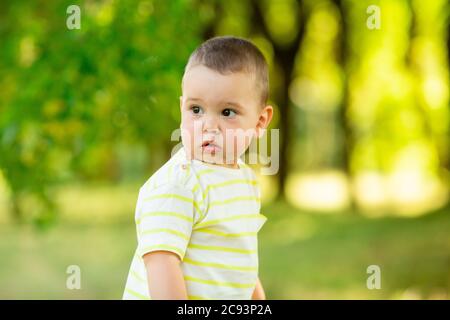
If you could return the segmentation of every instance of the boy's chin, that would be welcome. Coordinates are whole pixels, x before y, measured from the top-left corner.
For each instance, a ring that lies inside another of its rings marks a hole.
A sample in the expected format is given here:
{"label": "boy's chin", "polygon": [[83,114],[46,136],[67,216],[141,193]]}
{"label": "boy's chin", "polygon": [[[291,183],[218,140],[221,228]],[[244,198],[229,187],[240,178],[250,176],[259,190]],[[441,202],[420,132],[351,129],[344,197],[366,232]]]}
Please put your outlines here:
{"label": "boy's chin", "polygon": [[231,157],[227,159],[226,159],[224,154],[222,153],[210,154],[212,153],[204,153],[195,159],[199,159],[198,160],[212,164],[221,165],[232,165],[236,162]]}

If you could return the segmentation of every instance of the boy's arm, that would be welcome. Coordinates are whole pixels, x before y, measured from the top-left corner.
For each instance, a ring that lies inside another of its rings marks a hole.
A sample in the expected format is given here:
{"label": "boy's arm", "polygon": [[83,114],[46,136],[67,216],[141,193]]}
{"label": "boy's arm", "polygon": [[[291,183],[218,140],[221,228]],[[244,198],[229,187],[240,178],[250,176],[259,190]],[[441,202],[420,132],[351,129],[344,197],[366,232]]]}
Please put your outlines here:
{"label": "boy's arm", "polygon": [[252,300],[266,300],[265,294],[260,280],[259,277],[258,277],[256,286],[252,295]]}
{"label": "boy's arm", "polygon": [[186,300],[188,299],[186,287],[180,263],[180,258],[174,253],[167,251],[153,251],[143,256],[144,261],[147,271],[148,285],[150,293],[152,299],[157,300]]}

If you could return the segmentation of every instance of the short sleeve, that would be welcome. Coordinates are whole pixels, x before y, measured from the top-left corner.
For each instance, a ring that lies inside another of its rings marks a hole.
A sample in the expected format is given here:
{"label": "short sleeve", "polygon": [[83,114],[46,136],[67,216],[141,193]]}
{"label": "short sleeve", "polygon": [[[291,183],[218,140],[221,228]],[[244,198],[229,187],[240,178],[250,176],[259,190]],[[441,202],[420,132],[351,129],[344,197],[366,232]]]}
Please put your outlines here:
{"label": "short sleeve", "polygon": [[176,254],[183,260],[190,238],[192,230],[194,218],[194,200],[192,191],[181,186],[170,183],[171,184],[165,184],[146,192],[140,193],[136,210],[136,222],[138,237],[138,253],[141,257],[147,253],[158,250],[169,251]]}

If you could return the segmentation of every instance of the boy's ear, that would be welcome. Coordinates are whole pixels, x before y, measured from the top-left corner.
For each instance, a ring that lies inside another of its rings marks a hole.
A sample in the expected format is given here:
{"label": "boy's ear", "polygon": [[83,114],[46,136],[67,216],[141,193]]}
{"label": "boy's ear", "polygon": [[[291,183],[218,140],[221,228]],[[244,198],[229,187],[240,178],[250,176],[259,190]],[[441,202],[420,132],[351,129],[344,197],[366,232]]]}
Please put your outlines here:
{"label": "boy's ear", "polygon": [[265,108],[261,111],[256,128],[257,132],[257,138],[260,138],[263,134],[263,130],[260,129],[266,129],[270,123],[272,119],[273,115],[273,108],[270,104],[264,107]]}
{"label": "boy's ear", "polygon": [[182,108],[182,104],[183,96],[180,96],[180,112]]}

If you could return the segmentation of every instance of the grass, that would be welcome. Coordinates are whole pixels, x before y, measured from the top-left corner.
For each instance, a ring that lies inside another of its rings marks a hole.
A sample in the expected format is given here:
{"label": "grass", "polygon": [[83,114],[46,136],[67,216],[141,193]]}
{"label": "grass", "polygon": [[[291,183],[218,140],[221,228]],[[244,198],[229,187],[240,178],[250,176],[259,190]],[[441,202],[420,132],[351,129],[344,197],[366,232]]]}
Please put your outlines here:
{"label": "grass", "polygon": [[[399,299],[404,298],[449,299],[450,285],[450,211],[444,209],[416,218],[405,218],[391,217],[372,219],[353,213],[324,215],[299,211],[285,203],[274,203],[264,207],[262,211],[269,219],[260,231],[259,245],[260,259],[260,276],[268,298],[273,299]],[[66,203],[67,208],[62,208],[62,220],[55,226],[46,231],[40,231],[31,226],[17,226],[10,223],[0,223],[1,240],[0,245],[0,299],[120,299],[122,294],[131,260],[136,244],[135,228],[133,224],[133,210],[135,197],[129,195],[130,187],[122,190],[128,195],[122,198],[117,190],[108,193],[104,188],[97,188],[114,213],[106,207],[97,209],[95,221],[89,218],[89,210],[75,217],[76,202]],[[367,270],[368,265],[378,265],[381,269],[381,290],[370,290],[366,288]],[[66,289],[67,269],[71,265],[78,265],[81,269],[81,290],[70,290]],[[71,195],[63,199],[85,199],[83,191],[94,198],[95,191],[84,188],[70,190]],[[89,208],[85,202],[82,207]],[[118,207],[122,213],[116,213]]]}
{"label": "grass", "polygon": [[[410,298],[433,299],[448,299],[450,290],[450,211],[442,210],[417,218],[385,218],[371,219],[355,214],[345,214],[331,216],[303,213],[299,212],[285,204],[278,204],[263,210],[273,219],[261,230],[260,247],[261,278],[265,280],[266,291],[275,299],[391,299]],[[378,265],[381,270],[381,290],[367,290],[366,281],[369,276],[366,268],[371,265]]]}

